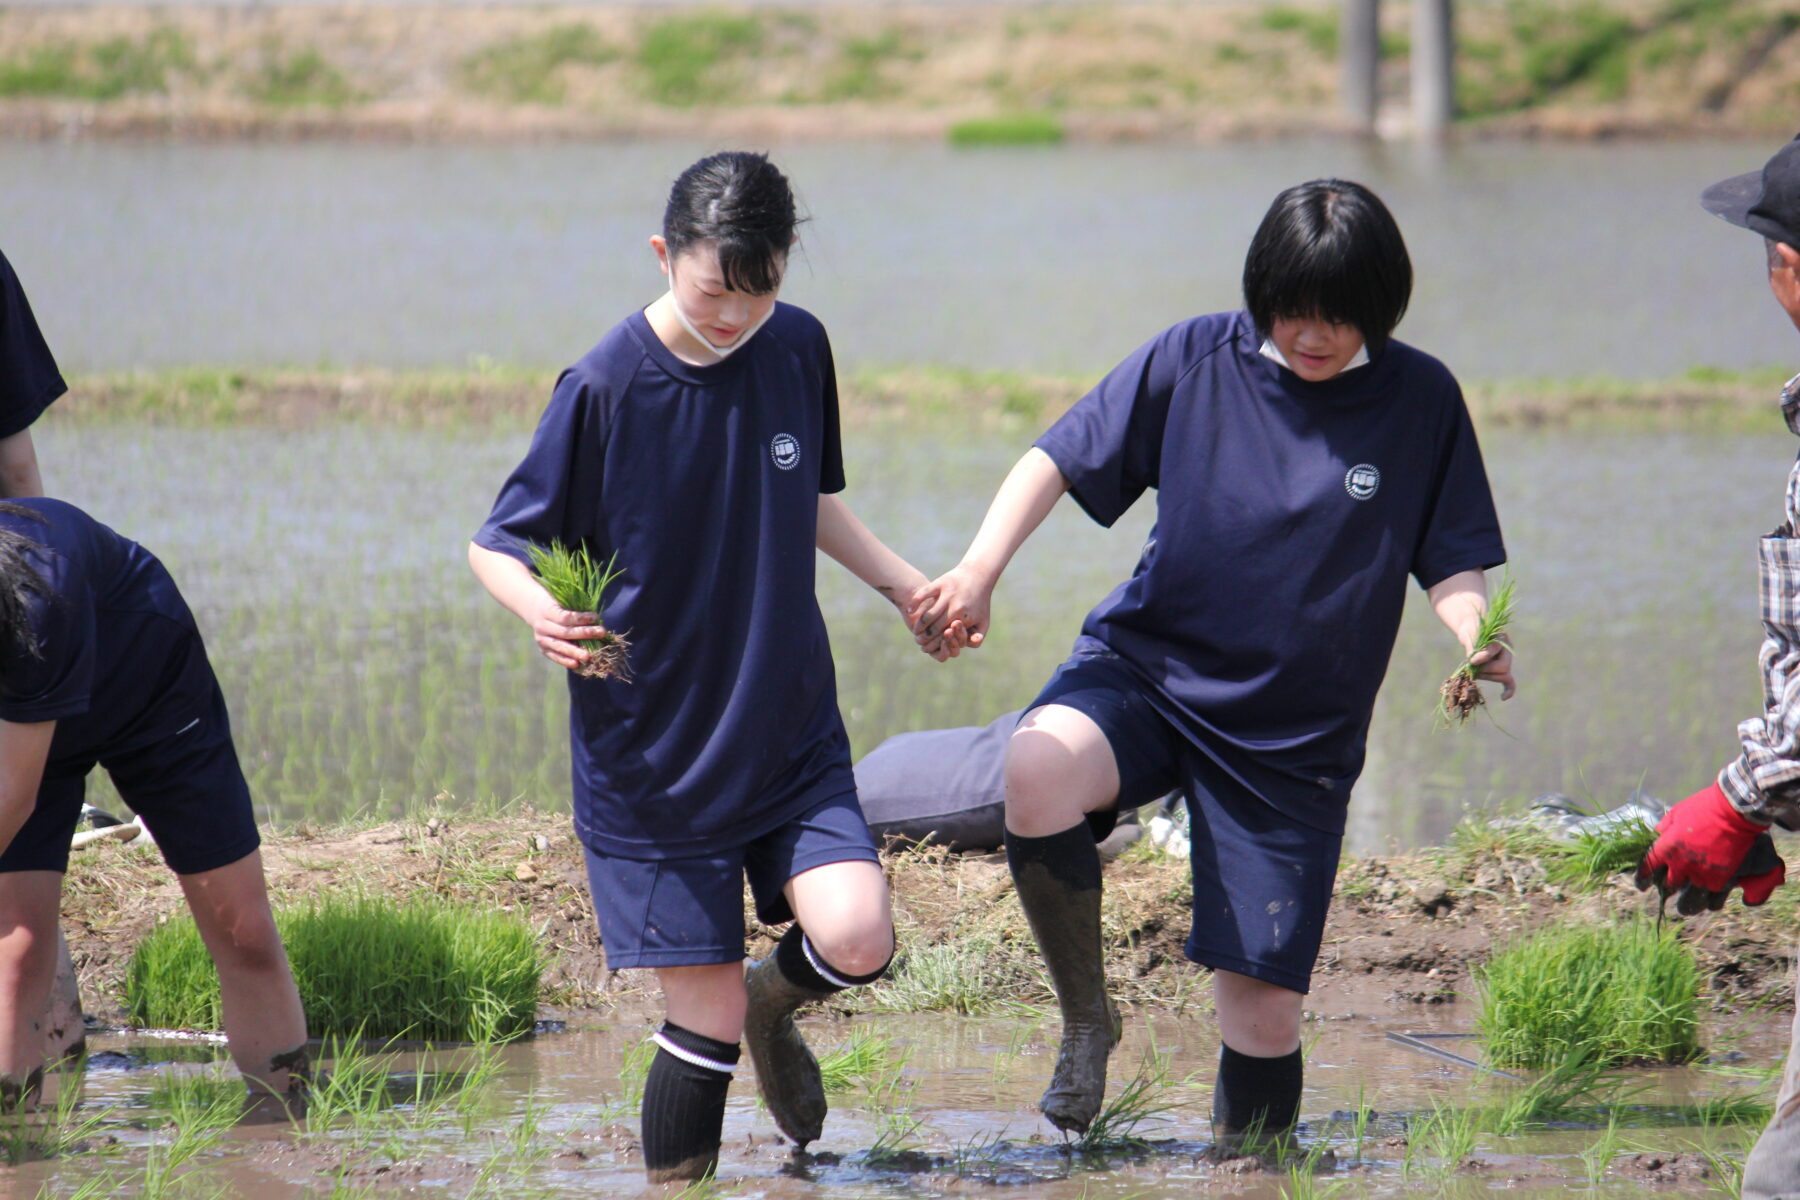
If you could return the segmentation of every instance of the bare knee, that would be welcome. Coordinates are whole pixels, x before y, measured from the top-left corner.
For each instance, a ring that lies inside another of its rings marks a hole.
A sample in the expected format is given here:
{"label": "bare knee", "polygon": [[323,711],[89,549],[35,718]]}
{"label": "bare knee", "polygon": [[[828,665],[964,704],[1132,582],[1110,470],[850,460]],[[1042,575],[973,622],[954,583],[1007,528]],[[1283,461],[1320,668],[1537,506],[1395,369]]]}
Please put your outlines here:
{"label": "bare knee", "polygon": [[[1054,717],[1038,721],[1037,713],[1027,717],[1009,741],[1004,771],[1004,780],[1007,829],[1023,836],[1045,836],[1073,826],[1087,813],[1115,804],[1118,791],[1117,771],[1109,746],[1087,717],[1071,713],[1059,724]],[[1072,718],[1081,721],[1086,729],[1066,729]]]}
{"label": "bare knee", "polygon": [[1281,986],[1234,973],[1215,970],[1215,996],[1222,1040],[1239,1053],[1256,1057],[1277,1057],[1291,1053],[1298,1048],[1304,998],[1302,994]]}
{"label": "bare knee", "polygon": [[893,957],[896,939],[891,925],[884,916],[880,921],[861,922],[851,927],[836,927],[822,934],[807,926],[807,941],[833,972],[841,976],[866,977],[881,971]]}
{"label": "bare knee", "polygon": [[222,971],[252,974],[263,974],[288,971],[289,965],[282,942],[271,915],[245,919],[231,926],[212,948],[216,966]]}

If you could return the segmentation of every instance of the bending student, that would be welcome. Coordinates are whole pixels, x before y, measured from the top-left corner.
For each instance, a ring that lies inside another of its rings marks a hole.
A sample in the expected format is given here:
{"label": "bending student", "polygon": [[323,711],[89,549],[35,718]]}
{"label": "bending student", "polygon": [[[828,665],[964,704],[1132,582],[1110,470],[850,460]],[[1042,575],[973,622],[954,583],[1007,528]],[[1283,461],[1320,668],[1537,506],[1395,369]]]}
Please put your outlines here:
{"label": "bending student", "polygon": [[223,699],[192,617],[173,580],[154,556],[65,502],[43,498],[0,502],[0,1108],[29,1103],[41,1086],[44,1059],[42,1021],[56,965],[57,914],[71,835],[80,814],[86,777],[97,764],[106,768],[124,801],[141,816],[179,882],[220,977],[224,1025],[234,1060],[254,1092],[292,1095],[304,1079],[306,1034],[300,999],[269,907],[250,795],[235,754]]}

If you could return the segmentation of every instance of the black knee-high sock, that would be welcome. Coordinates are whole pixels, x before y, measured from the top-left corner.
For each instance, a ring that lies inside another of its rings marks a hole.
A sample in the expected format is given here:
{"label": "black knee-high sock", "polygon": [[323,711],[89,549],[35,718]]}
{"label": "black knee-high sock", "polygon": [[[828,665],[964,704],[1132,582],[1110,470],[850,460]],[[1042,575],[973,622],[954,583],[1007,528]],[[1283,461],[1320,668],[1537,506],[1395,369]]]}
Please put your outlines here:
{"label": "black knee-high sock", "polygon": [[728,1089],[741,1052],[739,1046],[707,1037],[666,1021],[654,1038],[658,1046],[645,1083],[641,1121],[645,1168],[651,1173],[674,1170],[699,1159],[717,1158]]}
{"label": "black knee-high sock", "polygon": [[1299,1048],[1287,1055],[1268,1058],[1246,1055],[1222,1045],[1213,1102],[1213,1120],[1216,1136],[1245,1134],[1254,1137],[1278,1138],[1286,1134],[1297,1123],[1303,1076],[1303,1058]]}
{"label": "black knee-high sock", "polygon": [[835,993],[851,987],[869,985],[881,978],[888,968],[888,963],[867,975],[849,975],[832,966],[814,948],[797,922],[790,926],[776,947],[774,958],[783,976],[793,984],[823,994]]}
{"label": "black knee-high sock", "polygon": [[1095,839],[1089,825],[1083,822],[1057,833],[1041,837],[1025,837],[1008,830],[1004,833],[1005,850],[1010,871],[1016,878],[1023,868],[1040,863],[1054,880],[1075,891],[1099,890],[1102,886],[1102,870]]}

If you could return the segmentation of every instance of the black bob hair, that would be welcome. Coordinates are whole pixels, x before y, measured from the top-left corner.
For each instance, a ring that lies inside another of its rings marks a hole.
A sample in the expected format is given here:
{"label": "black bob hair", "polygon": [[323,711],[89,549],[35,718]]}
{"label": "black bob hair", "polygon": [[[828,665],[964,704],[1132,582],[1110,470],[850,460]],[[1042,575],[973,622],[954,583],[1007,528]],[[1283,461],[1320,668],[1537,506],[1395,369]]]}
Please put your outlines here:
{"label": "black bob hair", "polygon": [[[0,529],[0,661],[15,655],[36,659],[42,656],[31,626],[31,603],[33,597],[48,597],[48,587],[27,556],[41,548],[39,543],[14,530]],[[0,502],[0,513],[41,521],[43,517],[33,509],[11,502]]]}
{"label": "black bob hair", "polygon": [[1323,178],[1289,188],[1276,197],[1257,230],[1245,260],[1243,287],[1246,306],[1259,331],[1266,337],[1278,318],[1315,318],[1357,327],[1372,355],[1380,352],[1407,309],[1412,285],[1412,268],[1403,238],[1390,212],[1375,194],[1357,182]]}
{"label": "black bob hair", "polygon": [[680,252],[700,242],[715,242],[725,287],[749,295],[766,295],[780,288],[787,255],[800,220],[789,181],[763,154],[740,151],[716,152],[686,168],[673,184],[664,213],[662,233],[671,263]]}

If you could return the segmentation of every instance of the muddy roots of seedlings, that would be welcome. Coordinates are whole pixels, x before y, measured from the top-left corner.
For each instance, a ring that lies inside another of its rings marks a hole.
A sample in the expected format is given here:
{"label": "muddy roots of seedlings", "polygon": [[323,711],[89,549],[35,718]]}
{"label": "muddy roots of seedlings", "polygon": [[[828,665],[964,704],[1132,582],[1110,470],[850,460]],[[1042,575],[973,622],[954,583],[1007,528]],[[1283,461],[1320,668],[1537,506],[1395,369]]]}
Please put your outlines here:
{"label": "muddy roots of seedlings", "polygon": [[1440,689],[1445,719],[1454,724],[1466,724],[1476,709],[1484,705],[1485,701],[1473,674],[1459,670],[1444,681]]}
{"label": "muddy roots of seedlings", "polygon": [[615,678],[628,683],[632,677],[628,653],[630,646],[629,640],[622,634],[609,632],[600,638],[581,643],[590,656],[575,670],[578,675],[588,678]]}

